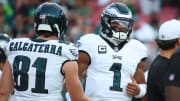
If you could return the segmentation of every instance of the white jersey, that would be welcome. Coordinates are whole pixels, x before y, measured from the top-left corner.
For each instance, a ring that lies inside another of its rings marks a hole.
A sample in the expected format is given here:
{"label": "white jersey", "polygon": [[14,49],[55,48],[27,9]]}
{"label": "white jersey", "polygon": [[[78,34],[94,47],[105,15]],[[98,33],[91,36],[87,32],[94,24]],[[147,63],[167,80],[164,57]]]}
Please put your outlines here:
{"label": "white jersey", "polygon": [[[79,51],[85,51],[90,57],[91,62],[88,68],[86,81],[85,90],[86,95],[92,98],[98,98],[111,99],[116,99],[119,101],[131,101],[132,97],[132,96],[128,95],[126,91],[126,87],[129,82],[131,82],[130,75],[134,75],[136,68],[138,64],[143,58],[147,57],[147,50],[145,46],[143,44],[136,40],[132,39],[127,42],[119,51],[116,47],[112,48],[101,36],[93,34],[89,34],[84,36],[78,41],[79,49]],[[108,101],[112,101],[110,100],[105,100]]]}
{"label": "white jersey", "polygon": [[61,95],[61,92],[63,87],[64,77],[62,72],[61,71],[63,65],[66,61],[73,60],[77,60],[78,55],[78,51],[76,47],[73,46],[73,44],[64,43],[57,40],[53,40],[45,41],[38,39],[34,39],[32,40],[28,38],[16,38],[18,39],[11,40],[9,43],[7,48],[7,52],[8,58],[11,64],[13,72],[15,84],[14,101],[63,101],[63,99]]}

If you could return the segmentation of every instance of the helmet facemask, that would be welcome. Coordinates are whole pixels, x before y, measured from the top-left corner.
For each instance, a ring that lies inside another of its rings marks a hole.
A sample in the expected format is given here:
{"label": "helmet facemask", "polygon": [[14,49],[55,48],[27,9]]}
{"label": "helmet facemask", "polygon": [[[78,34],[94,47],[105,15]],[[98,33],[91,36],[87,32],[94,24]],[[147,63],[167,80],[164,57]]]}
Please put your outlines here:
{"label": "helmet facemask", "polygon": [[132,22],[127,20],[117,19],[114,20],[113,18],[111,21],[110,19],[110,26],[109,24],[112,33],[112,37],[113,39],[123,41],[127,39],[128,38],[132,28]]}

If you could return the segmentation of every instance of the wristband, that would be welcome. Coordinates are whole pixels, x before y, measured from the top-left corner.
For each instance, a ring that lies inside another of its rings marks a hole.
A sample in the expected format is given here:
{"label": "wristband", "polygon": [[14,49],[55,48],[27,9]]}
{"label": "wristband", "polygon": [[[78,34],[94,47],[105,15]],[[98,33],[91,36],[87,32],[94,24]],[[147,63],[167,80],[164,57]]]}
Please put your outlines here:
{"label": "wristband", "polygon": [[69,92],[66,92],[65,95],[67,101],[71,101],[70,95]]}
{"label": "wristband", "polygon": [[138,95],[134,96],[136,98],[141,98],[145,96],[147,88],[147,85],[145,84],[138,84],[140,91]]}

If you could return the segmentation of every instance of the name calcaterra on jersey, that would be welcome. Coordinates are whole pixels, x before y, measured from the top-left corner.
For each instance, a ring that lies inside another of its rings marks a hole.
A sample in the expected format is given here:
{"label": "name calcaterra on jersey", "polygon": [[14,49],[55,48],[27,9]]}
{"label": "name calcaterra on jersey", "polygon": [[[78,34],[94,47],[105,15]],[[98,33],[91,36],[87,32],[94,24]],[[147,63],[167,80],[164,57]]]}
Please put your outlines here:
{"label": "name calcaterra on jersey", "polygon": [[9,50],[12,51],[29,51],[43,53],[48,53],[57,55],[61,56],[62,46],[53,45],[49,44],[42,44],[34,43],[30,43],[24,42],[26,43],[20,42],[11,42],[10,45]]}

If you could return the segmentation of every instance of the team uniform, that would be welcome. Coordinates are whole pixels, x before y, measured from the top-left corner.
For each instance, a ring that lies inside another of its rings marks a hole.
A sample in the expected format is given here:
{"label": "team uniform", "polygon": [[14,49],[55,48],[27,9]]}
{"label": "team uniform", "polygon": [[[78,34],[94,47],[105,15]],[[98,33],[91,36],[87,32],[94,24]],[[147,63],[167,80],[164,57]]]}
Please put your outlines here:
{"label": "team uniform", "polygon": [[154,60],[151,65],[149,71],[148,76],[147,87],[147,91],[148,101],[165,101],[165,88],[164,84],[165,84],[164,78],[167,72],[169,63],[170,63],[170,60],[169,59],[162,56],[158,55]]}
{"label": "team uniform", "polygon": [[117,47],[116,47],[102,36],[97,35],[93,34],[87,34],[89,35],[82,36],[78,42],[79,51],[86,52],[89,56],[91,61],[87,70],[87,76],[86,80],[85,91],[86,95],[90,97],[93,101],[131,101],[132,97],[132,96],[128,95],[126,91],[126,87],[129,82],[131,82],[130,75],[134,75],[136,68],[138,64],[142,59],[147,57],[147,52],[146,48],[143,44],[136,40],[132,39],[125,43],[121,44]]}
{"label": "team uniform", "polygon": [[177,52],[175,52],[171,58],[171,59],[168,71],[166,79],[166,86],[171,86],[172,85],[173,86],[180,87],[180,70],[179,65],[180,67],[180,62],[178,62],[180,59],[180,49],[178,49]]}
{"label": "team uniform", "polygon": [[[7,58],[3,48],[0,47],[0,65],[1,63],[4,64],[6,60],[6,58]],[[0,76],[1,78],[2,71],[0,69]],[[0,68],[2,68],[1,66]]]}
{"label": "team uniform", "polygon": [[14,101],[63,101],[63,99],[61,95],[61,92],[63,88],[64,77],[62,72],[62,68],[64,63],[70,60],[77,60],[78,51],[76,47],[73,46],[73,44],[65,43],[58,40],[48,40],[36,39],[22,38],[18,38],[10,41],[7,47],[7,53],[12,69],[14,77],[15,84],[14,95]]}

